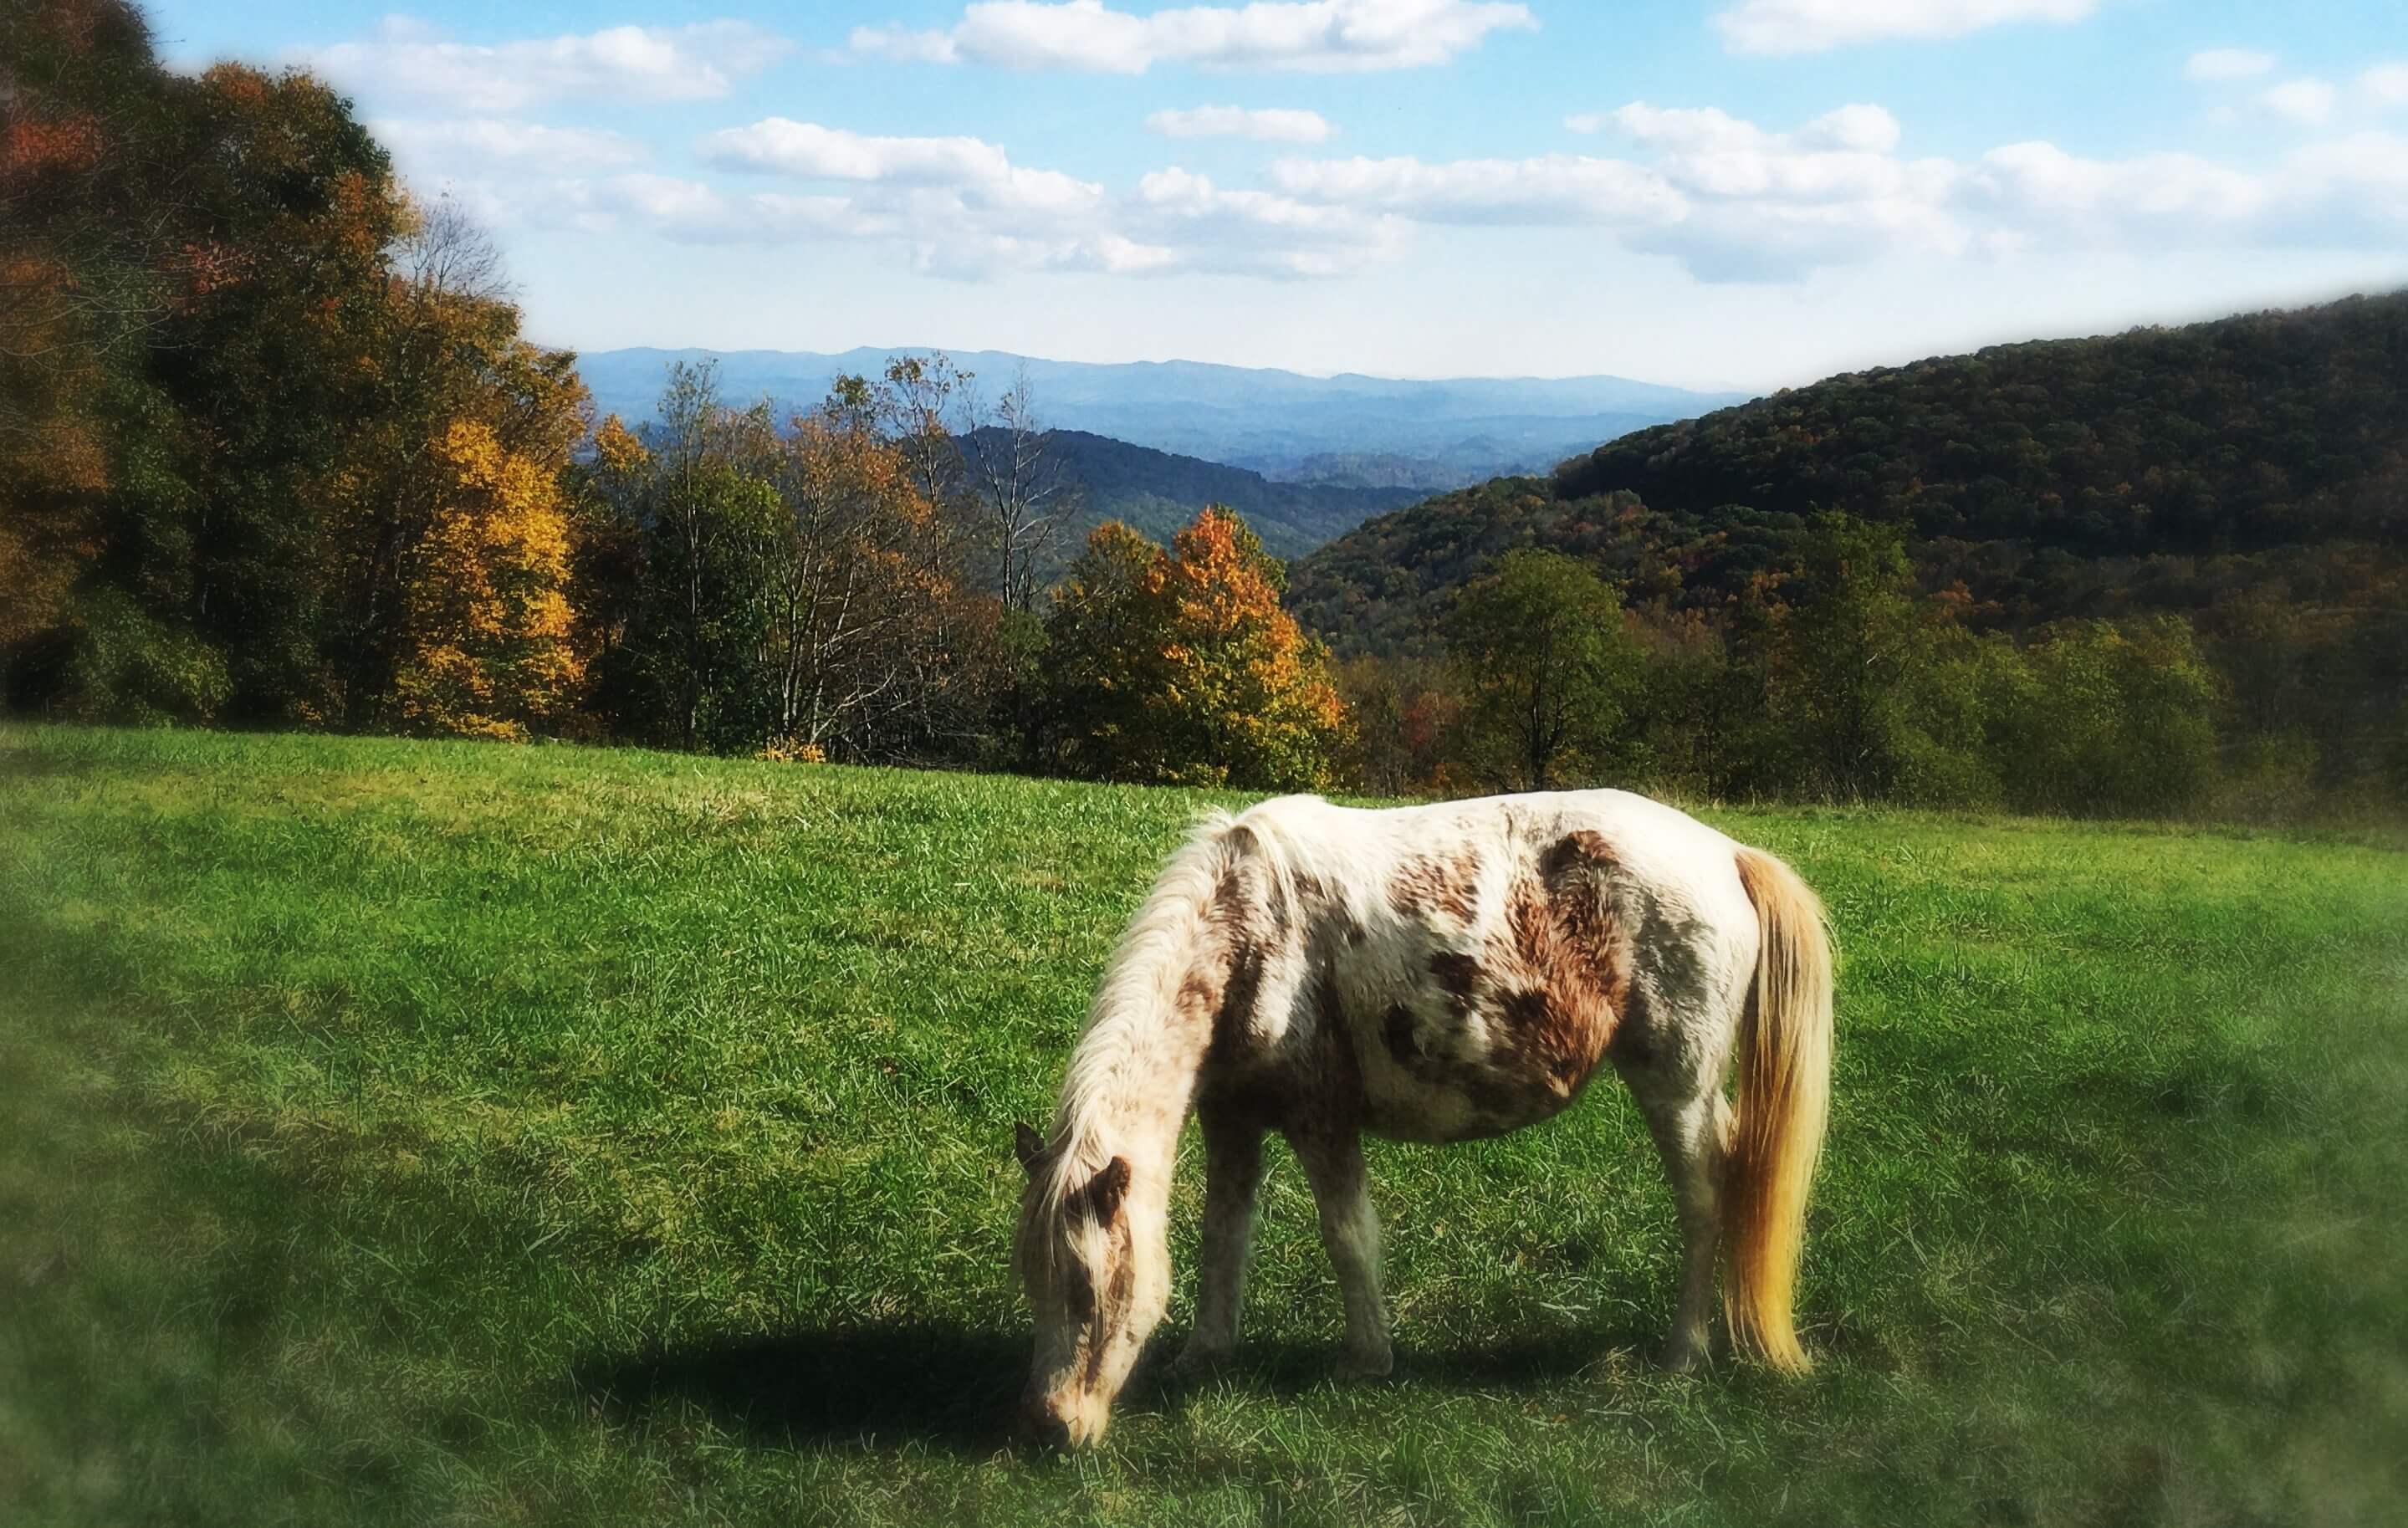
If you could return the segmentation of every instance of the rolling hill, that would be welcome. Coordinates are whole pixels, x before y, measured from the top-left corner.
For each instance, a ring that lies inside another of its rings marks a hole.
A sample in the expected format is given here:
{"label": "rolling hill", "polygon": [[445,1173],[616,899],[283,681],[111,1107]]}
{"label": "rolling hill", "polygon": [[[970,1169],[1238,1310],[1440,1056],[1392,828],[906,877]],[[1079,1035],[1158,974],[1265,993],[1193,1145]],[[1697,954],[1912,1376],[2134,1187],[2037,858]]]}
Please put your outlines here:
{"label": "rolling hill", "polygon": [[1296,568],[1291,604],[1344,652],[1423,648],[1450,593],[1513,545],[1549,545],[1584,556],[1622,582],[1632,601],[1709,608],[1760,575],[1779,572],[1813,511],[1834,508],[1901,528],[1928,589],[1956,591],[1973,624],[2022,630],[2057,618],[2161,609],[2210,614],[2254,602],[2341,627],[2398,619],[2408,570],[2408,293],[2101,337],[2017,344],[1848,375],[1612,440],[1540,478],[1500,478],[1365,522]]}
{"label": "rolling hill", "polygon": [[[1285,371],[1177,361],[1112,364],[1057,362],[993,351],[954,351],[951,357],[995,392],[1025,367],[1044,420],[1052,425],[1260,472],[1271,479],[1327,480],[1340,486],[1452,487],[1506,472],[1541,470],[1568,453],[1635,429],[1736,402],[1743,394],[1698,393],[1620,378],[1395,379],[1355,375],[1316,378]],[[599,409],[637,421],[649,418],[669,362],[717,359],[723,395],[739,404],[767,396],[781,410],[816,404],[838,374],[879,375],[899,350],[858,349],[835,354],[786,351],[634,349],[583,352],[578,364]],[[1369,475],[1324,458],[1382,457]]]}
{"label": "rolling hill", "polygon": [[[1240,512],[1274,556],[1295,560],[1368,518],[1423,496],[1415,488],[1276,482],[1250,470],[1141,447],[1082,431],[1056,430],[1050,436],[1068,494],[1062,499],[1064,521],[1052,542],[1051,567],[1057,568],[1075,556],[1091,528],[1108,519],[1121,519],[1157,542],[1164,542],[1207,504],[1222,504]],[[995,436],[983,429],[963,438],[972,461]]]}

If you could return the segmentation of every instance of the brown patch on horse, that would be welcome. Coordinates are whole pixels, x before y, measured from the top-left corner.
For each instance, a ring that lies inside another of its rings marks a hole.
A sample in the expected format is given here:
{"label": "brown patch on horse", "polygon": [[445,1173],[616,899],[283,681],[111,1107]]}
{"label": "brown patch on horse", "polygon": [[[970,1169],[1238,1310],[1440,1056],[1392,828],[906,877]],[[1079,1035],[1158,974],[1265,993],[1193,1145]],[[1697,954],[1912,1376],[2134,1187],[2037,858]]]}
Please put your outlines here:
{"label": "brown patch on horse", "polygon": [[1613,857],[1601,835],[1580,829],[1565,835],[1539,855],[1536,877],[1517,881],[1509,893],[1506,922],[1513,958],[1527,983],[1500,1003],[1502,1043],[1532,1080],[1565,1097],[1577,1091],[1609,1047],[1628,1000],[1633,957],[1632,937],[1602,895],[1601,873],[1612,869]]}
{"label": "brown patch on horse", "polygon": [[1478,882],[1481,862],[1477,850],[1467,844],[1446,862],[1430,855],[1418,855],[1402,864],[1392,878],[1386,892],[1391,905],[1399,915],[1412,918],[1440,914],[1468,924],[1477,913]]}
{"label": "brown patch on horse", "polygon": [[1361,1117],[1365,1103],[1360,1064],[1334,967],[1325,961],[1316,977],[1317,1030],[1297,1100],[1304,1118],[1351,1131]]}
{"label": "brown patch on horse", "polygon": [[1182,982],[1181,1004],[1197,1003],[1211,1015],[1208,1053],[1234,1057],[1253,1029],[1266,967],[1292,929],[1288,895],[1259,854],[1259,842],[1253,831],[1240,824],[1227,831],[1222,841],[1226,858],[1215,886],[1208,917],[1212,930],[1196,966]]}
{"label": "brown patch on horse", "polygon": [[1131,1231],[1126,1214],[1115,1213],[1108,1237],[1106,1282],[1099,1300],[1083,1268],[1074,1263],[1069,1265],[1075,1290],[1084,1284],[1087,1301],[1094,1303],[1094,1320],[1087,1345],[1084,1383],[1091,1389],[1100,1382],[1109,1348],[1096,1336],[1120,1329],[1121,1316],[1133,1298],[1135,1270]]}
{"label": "brown patch on horse", "polygon": [[1233,1056],[1252,1028],[1264,973],[1265,952],[1261,946],[1250,940],[1240,940],[1228,962],[1228,977],[1213,1013],[1210,1051],[1224,1057]]}
{"label": "brown patch on horse", "polygon": [[1590,829],[1577,829],[1566,835],[1543,851],[1539,861],[1540,877],[1552,888],[1585,863],[1611,864],[1614,859],[1603,835]]}

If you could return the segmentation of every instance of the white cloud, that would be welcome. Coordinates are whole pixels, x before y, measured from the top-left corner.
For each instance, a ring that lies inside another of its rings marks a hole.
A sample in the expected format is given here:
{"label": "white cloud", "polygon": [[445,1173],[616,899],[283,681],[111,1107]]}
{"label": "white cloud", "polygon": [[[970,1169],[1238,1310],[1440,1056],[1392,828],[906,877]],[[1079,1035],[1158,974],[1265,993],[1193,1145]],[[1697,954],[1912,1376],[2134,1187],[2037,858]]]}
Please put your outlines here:
{"label": "white cloud", "polygon": [[1317,143],[1326,140],[1333,133],[1330,124],[1314,110],[1273,108],[1246,109],[1230,105],[1182,109],[1167,109],[1154,112],[1145,119],[1146,129],[1161,136],[1182,139],[1212,136],[1237,136],[1261,141]]}
{"label": "white cloud", "polygon": [[738,193],[698,180],[638,171],[589,179],[565,178],[502,187],[483,179],[446,187],[488,221],[609,233],[633,226],[686,244],[776,244],[825,239],[871,241],[893,246],[922,273],[975,280],[1006,270],[1073,270],[1128,276],[1211,270],[1295,278],[1344,274],[1401,251],[1408,233],[1403,220],[1354,209],[1309,205],[1260,190],[1225,190],[1176,167],[1148,174],[1127,196],[1058,172],[1013,164],[1000,147],[971,137],[879,137],[778,117],[703,137],[697,156],[717,166],[824,184],[795,192]]}
{"label": "white cloud", "polygon": [[1150,172],[1140,179],[1133,218],[1153,236],[1191,249],[1187,261],[1203,268],[1266,271],[1298,276],[1327,276],[1346,273],[1401,252],[1408,234],[1404,219],[1340,206],[1322,205],[1262,191],[1220,189],[1209,178],[1175,167]]}
{"label": "white cloud", "polygon": [[1189,6],[1140,15],[1094,0],[978,0],[948,29],[920,32],[898,26],[855,28],[849,44],[856,53],[892,60],[1140,74],[1160,62],[1210,68],[1354,72],[1436,65],[1476,47],[1493,31],[1537,25],[1526,5],[1491,0],[1253,0],[1240,6]]}
{"label": "white cloud", "polygon": [[1410,157],[1278,161],[1271,169],[1273,183],[1290,195],[1317,202],[1397,213],[1426,222],[1532,224],[1636,223],[1672,220],[1684,214],[1684,200],[1658,177],[1638,165],[1613,159],[1553,154],[1522,160],[1485,159],[1430,164]]}
{"label": "white cloud", "polygon": [[1361,240],[1332,236],[1327,230],[1278,228],[1270,218],[1252,234],[1242,228],[1249,215],[1204,195],[1179,198],[1020,224],[996,219],[966,198],[927,188],[873,189],[844,195],[726,194],[698,182],[628,174],[587,189],[573,203],[580,211],[642,226],[676,242],[785,244],[807,239],[867,240],[897,247],[917,273],[968,280],[983,279],[1006,271],[1080,271],[1140,277],[1199,269],[1290,276],[1335,274],[1359,267],[1366,256],[1353,247]]}
{"label": "white cloud", "polygon": [[442,103],[466,112],[508,113],[541,102],[571,97],[643,101],[706,100],[728,94],[736,79],[773,63],[789,45],[748,21],[719,21],[677,27],[620,26],[593,33],[493,44],[468,44],[444,40],[421,21],[389,17],[371,39],[294,52],[290,59],[371,100],[404,98]]}
{"label": "white cloud", "polygon": [[2290,80],[2263,92],[2258,98],[2261,105],[2275,115],[2302,125],[2319,125],[2330,120],[2338,101],[2339,93],[2333,85],[2322,79],[2305,78]]}
{"label": "white cloud", "polygon": [[2358,90],[2366,99],[2379,107],[2408,107],[2408,62],[2380,64],[2368,69],[2358,77]]}
{"label": "white cloud", "polygon": [[555,128],[529,122],[494,119],[387,119],[370,121],[369,128],[393,154],[405,174],[423,177],[465,171],[482,176],[499,164],[565,175],[584,169],[635,164],[648,157],[643,144],[609,131]]}
{"label": "white cloud", "polygon": [[1637,143],[1658,150],[1666,177],[1684,190],[1725,198],[1779,197],[1814,201],[1928,193],[1944,188],[1915,181],[1942,172],[1909,164],[1891,155],[1902,134],[1897,121],[1885,108],[1870,106],[1848,106],[1816,119],[1792,134],[1771,133],[1715,109],[1661,109],[1635,102],[1607,115],[1606,121]]}
{"label": "white cloud", "polygon": [[2004,146],[1986,152],[1970,179],[1971,193],[2011,223],[2048,222],[2099,236],[2156,223],[2191,233],[2217,234],[2245,227],[2265,212],[2272,201],[2272,190],[2263,179],[2186,153],[2155,153],[2115,162],[2077,157],[2046,141],[2031,141]]}
{"label": "white cloud", "polygon": [[2408,136],[2366,132],[2307,146],[2292,154],[2285,166],[2294,221],[2286,232],[2304,242],[2359,243],[2395,248],[2408,233]]}
{"label": "white cloud", "polygon": [[798,178],[875,182],[945,190],[982,207],[1050,217],[1084,212],[1102,203],[1103,187],[1057,172],[1013,165],[1002,149],[973,137],[874,137],[783,118],[768,118],[746,127],[710,134],[696,147],[705,161],[725,167],[774,172]]}
{"label": "white cloud", "polygon": [[2067,23],[2086,19],[2097,9],[2101,0],[1744,0],[1714,15],[1712,21],[1732,50],[1746,52],[1781,54],[1821,51],[1841,46],[1885,40],[1952,37],[2002,23],[2035,21]]}
{"label": "white cloud", "polygon": [[1717,109],[1666,109],[1633,102],[1614,110],[1567,119],[1575,132],[1612,132],[1633,143],[1644,158],[1555,154],[1526,159],[1426,163],[1414,159],[1283,160],[1271,167],[1272,183],[1291,197],[1440,223],[1591,226],[1603,229],[1627,247],[1669,254],[1701,279],[1783,279],[1821,265],[1859,262],[1902,248],[1960,253],[1972,238],[1948,208],[1962,172],[1945,160],[1904,160],[1894,154],[1903,134],[1894,116],[1875,105],[1844,106],[1787,133],[1773,132]]}
{"label": "white cloud", "polygon": [[2289,248],[2389,248],[2408,233],[2408,136],[2369,132],[2306,145],[2263,171],[2241,170],[2188,154],[2154,154],[2118,161],[2082,159],[2047,143],[2023,143],[1991,150],[1967,179],[1968,197],[2006,226],[2061,244],[2140,247],[2155,250],[2237,244]]}
{"label": "white cloud", "polygon": [[2272,71],[2277,63],[2274,55],[2266,52],[2235,49],[2217,49],[2195,52],[2186,61],[2184,72],[2186,79],[2194,81],[2212,82],[2259,77]]}

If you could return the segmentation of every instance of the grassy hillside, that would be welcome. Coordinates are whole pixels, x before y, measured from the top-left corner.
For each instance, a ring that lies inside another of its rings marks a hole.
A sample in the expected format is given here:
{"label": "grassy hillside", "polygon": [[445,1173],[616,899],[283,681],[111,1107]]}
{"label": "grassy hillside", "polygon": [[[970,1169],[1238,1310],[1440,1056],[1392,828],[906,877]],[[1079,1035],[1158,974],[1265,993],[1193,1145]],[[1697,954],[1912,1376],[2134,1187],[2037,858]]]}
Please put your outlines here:
{"label": "grassy hillside", "polygon": [[[1199,797],[1169,793],[582,750],[262,736],[0,730],[0,1520],[11,1523],[971,1522],[2379,1523],[2408,1492],[2408,1265],[2398,1254],[2408,1180],[2408,878],[2396,852],[2330,843],[1892,814],[1726,812],[1717,822],[1790,857],[1830,901],[1844,955],[1835,1124],[1804,1273],[1802,1321],[1821,1368],[1797,1383],[1724,1363],[1697,1379],[1660,1376],[1641,1356],[1666,1321],[1674,1248],[1668,1200],[1633,1109],[1612,1084],[1549,1126],[1475,1147],[1374,1150],[1401,1355],[1393,1383],[1337,1385],[1338,1306],[1293,1164],[1273,1166],[1244,1364],[1192,1388],[1140,1375],[1102,1452],[1068,1462],[1005,1450],[1000,1413],[1021,1378],[1025,1327],[1005,1277],[1011,1120],[1041,1114],[1108,946]],[[1181,1277],[1166,1342],[1185,1328],[1198,1183],[1189,1163],[1174,1210]]]}

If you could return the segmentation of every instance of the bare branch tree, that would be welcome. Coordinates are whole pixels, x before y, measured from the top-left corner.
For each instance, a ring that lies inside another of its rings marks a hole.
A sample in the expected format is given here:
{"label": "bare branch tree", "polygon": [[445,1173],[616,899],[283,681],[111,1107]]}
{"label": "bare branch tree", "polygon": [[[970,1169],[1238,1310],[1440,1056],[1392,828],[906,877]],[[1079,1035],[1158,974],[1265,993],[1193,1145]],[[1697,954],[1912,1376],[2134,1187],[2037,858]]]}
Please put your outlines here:
{"label": "bare branch tree", "polygon": [[975,461],[983,501],[996,544],[1001,598],[1010,609],[1032,610],[1039,589],[1039,568],[1075,488],[1066,478],[1053,431],[1040,423],[1035,405],[1033,382],[1025,364],[1016,371],[1010,388],[1000,396],[977,443]]}

